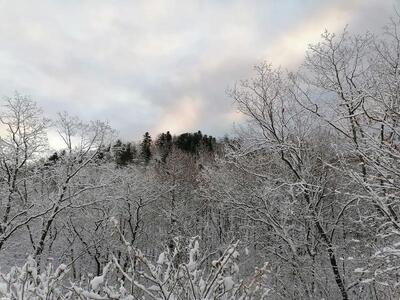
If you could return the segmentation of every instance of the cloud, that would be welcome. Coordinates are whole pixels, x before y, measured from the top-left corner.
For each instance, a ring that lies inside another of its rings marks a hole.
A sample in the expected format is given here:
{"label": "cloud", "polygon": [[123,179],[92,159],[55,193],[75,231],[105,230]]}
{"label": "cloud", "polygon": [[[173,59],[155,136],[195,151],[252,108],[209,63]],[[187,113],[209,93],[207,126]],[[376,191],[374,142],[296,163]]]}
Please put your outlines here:
{"label": "cloud", "polygon": [[237,80],[247,77],[253,65],[267,58],[276,65],[293,66],[301,60],[308,43],[317,41],[321,32],[326,28],[332,31],[340,30],[347,23],[356,30],[380,28],[385,22],[395,2],[374,0],[356,1],[318,1],[308,0],[280,1],[244,0],[196,1],[174,0],[170,1],[148,0],[139,1],[117,0],[92,0],[78,1],[46,0],[40,1],[17,0],[0,2],[0,94],[12,95],[15,90],[32,95],[50,116],[58,111],[66,110],[85,119],[106,119],[126,139],[138,139],[146,131],[186,131],[199,129],[208,134],[221,135],[230,130],[237,117],[231,100],[225,94],[226,88]]}
{"label": "cloud", "polygon": [[156,134],[163,132],[170,131],[174,133],[182,133],[186,131],[192,130],[196,130],[201,112],[201,100],[197,98],[184,97],[184,98],[179,100],[174,106],[164,112],[159,122],[154,129],[150,130]]}
{"label": "cloud", "polygon": [[[390,1],[386,2],[387,6],[383,5],[381,1],[368,1],[355,0],[351,1],[332,1],[325,7],[321,9],[310,18],[307,18],[298,23],[297,26],[288,31],[276,40],[273,46],[266,48],[265,56],[270,58],[274,65],[280,65],[291,68],[295,68],[302,60],[309,44],[316,43],[319,41],[321,34],[325,31],[340,33],[347,26],[354,32],[358,32],[363,33],[367,30],[380,30],[387,20],[390,15]],[[367,17],[373,15],[374,19]],[[382,11],[378,15],[376,11]]]}
{"label": "cloud", "polygon": [[295,28],[281,36],[272,47],[268,47],[266,53],[266,57],[270,57],[275,65],[282,65],[286,67],[294,67],[299,64],[302,60],[309,44],[314,43],[318,41],[322,32],[328,29],[332,32],[336,32],[342,30],[351,19],[354,10],[344,9],[341,6],[323,10],[312,18],[304,20]]}

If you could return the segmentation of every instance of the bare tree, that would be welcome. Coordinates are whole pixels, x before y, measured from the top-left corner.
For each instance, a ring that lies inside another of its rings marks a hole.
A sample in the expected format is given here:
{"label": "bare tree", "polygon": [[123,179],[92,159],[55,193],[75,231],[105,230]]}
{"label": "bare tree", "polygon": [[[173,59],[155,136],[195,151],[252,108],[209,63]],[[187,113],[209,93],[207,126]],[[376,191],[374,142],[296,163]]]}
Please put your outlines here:
{"label": "bare tree", "polygon": [[[105,187],[109,178],[98,177],[94,174],[89,174],[92,166],[99,152],[104,145],[109,143],[112,132],[108,125],[98,121],[89,123],[84,123],[76,118],[68,116],[66,113],[60,113],[56,122],[56,129],[65,144],[64,154],[61,158],[61,163],[54,168],[53,177],[54,187],[46,197],[50,200],[47,202],[50,207],[47,214],[42,217],[40,234],[37,239],[32,238],[34,250],[34,256],[40,263],[40,257],[43,252],[46,240],[55,221],[58,215],[66,209],[77,208],[93,205],[105,199],[95,199],[89,196],[87,200],[82,196],[86,194],[90,191],[101,189]],[[87,174],[83,176],[78,176],[84,173]]]}
{"label": "bare tree", "polygon": [[42,152],[47,146],[46,130],[48,122],[42,115],[41,109],[37,107],[36,103],[27,97],[16,93],[12,98],[5,98],[0,114],[0,126],[2,133],[0,137],[0,162],[2,195],[3,199],[0,210],[0,250],[6,241],[19,229],[31,221],[46,213],[46,210],[36,212],[34,208],[36,204],[31,197],[30,185],[28,182],[36,174],[30,165]]}

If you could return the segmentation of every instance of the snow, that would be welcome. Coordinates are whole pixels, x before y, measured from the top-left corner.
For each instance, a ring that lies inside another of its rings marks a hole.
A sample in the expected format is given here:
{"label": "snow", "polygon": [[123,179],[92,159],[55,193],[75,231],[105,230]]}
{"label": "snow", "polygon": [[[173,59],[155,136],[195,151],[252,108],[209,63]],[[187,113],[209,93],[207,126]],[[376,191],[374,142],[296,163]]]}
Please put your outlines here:
{"label": "snow", "polygon": [[110,264],[109,262],[104,268],[103,270],[103,274],[99,276],[94,277],[90,282],[90,284],[91,288],[95,291],[99,290],[100,286],[104,283],[105,276],[109,270]]}
{"label": "snow", "polygon": [[190,249],[189,256],[189,262],[187,265],[188,268],[190,272],[193,272],[196,268],[196,263],[199,250],[199,244],[197,240],[196,240],[192,249]]}
{"label": "snow", "polygon": [[7,292],[7,284],[2,282],[0,282],[0,296],[3,295],[5,295]]}
{"label": "snow", "polygon": [[63,264],[62,264],[56,269],[55,274],[56,278],[57,277],[59,276],[66,271],[67,267],[67,265]]}
{"label": "snow", "polygon": [[102,276],[97,276],[92,279],[90,283],[91,288],[96,291],[99,290],[100,285],[102,285],[104,281],[104,275],[100,275]]}
{"label": "snow", "polygon": [[374,281],[375,280],[371,278],[369,279],[365,279],[360,282],[362,283],[369,284],[370,283]]}
{"label": "snow", "polygon": [[110,218],[110,222],[116,227],[120,226],[119,225],[119,221],[114,216]]}
{"label": "snow", "polygon": [[225,290],[231,290],[233,288],[235,284],[231,276],[228,276],[224,278],[224,282]]}
{"label": "snow", "polygon": [[239,274],[239,267],[235,262],[232,267],[232,272],[237,274],[238,272]]}
{"label": "snow", "polygon": [[166,263],[167,259],[166,261],[166,256],[165,252],[163,252],[159,255],[158,259],[157,264],[162,265],[165,263]]}
{"label": "snow", "polygon": [[79,294],[90,299],[97,300],[105,300],[110,298],[103,296],[102,296],[92,292],[84,291]]}
{"label": "snow", "polygon": [[364,268],[357,268],[353,271],[356,273],[364,273],[365,272]]}
{"label": "snow", "polygon": [[216,267],[220,264],[219,260],[213,260],[211,263],[213,267]]}

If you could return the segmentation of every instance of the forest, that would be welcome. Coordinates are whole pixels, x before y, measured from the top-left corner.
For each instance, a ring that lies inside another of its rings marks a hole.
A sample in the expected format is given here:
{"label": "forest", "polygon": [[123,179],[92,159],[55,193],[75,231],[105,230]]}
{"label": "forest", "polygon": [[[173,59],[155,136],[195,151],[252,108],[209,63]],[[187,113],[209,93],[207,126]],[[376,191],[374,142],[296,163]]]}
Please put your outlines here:
{"label": "forest", "polygon": [[[400,290],[400,21],[394,17],[379,34],[353,34],[346,29],[339,34],[325,32],[318,43],[310,45],[300,68],[290,72],[266,62],[256,65],[250,78],[236,81],[227,92],[246,121],[235,128],[235,135],[219,138],[201,132],[145,134],[139,142],[121,140],[108,123],[100,121],[86,122],[65,112],[50,120],[34,100],[18,93],[3,100],[0,112],[0,299],[110,299],[131,300],[136,299],[193,300],[222,299],[399,299]],[[62,144],[58,150],[49,149],[48,130],[56,132]]]}

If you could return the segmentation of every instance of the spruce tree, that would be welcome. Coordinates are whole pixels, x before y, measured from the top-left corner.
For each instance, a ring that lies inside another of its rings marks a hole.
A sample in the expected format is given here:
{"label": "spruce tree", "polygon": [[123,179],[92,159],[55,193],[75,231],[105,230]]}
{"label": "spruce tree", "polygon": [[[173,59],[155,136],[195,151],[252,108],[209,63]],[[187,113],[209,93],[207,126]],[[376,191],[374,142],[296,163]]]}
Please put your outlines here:
{"label": "spruce tree", "polygon": [[150,161],[152,155],[151,151],[151,147],[152,141],[150,134],[147,132],[146,132],[143,137],[143,139],[141,145],[141,149],[140,153],[143,160],[147,163]]}
{"label": "spruce tree", "polygon": [[172,147],[172,137],[169,131],[165,132],[167,133],[161,133],[158,137],[155,143],[156,146],[159,154],[161,158],[161,161],[165,163],[168,156],[171,151]]}

